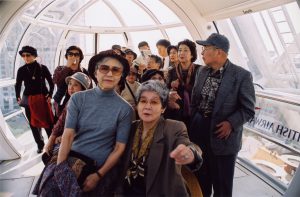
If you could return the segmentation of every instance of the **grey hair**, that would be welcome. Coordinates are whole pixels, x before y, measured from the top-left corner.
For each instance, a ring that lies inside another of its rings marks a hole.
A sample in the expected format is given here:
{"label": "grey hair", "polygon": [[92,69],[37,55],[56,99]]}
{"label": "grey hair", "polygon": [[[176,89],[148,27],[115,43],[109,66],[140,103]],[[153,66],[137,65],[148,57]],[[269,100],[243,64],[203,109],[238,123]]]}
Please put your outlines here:
{"label": "grey hair", "polygon": [[169,91],[166,85],[156,80],[150,80],[141,84],[137,90],[136,95],[138,103],[140,100],[141,94],[145,91],[151,91],[156,93],[159,95],[162,105],[162,106],[164,109],[167,105],[168,101]]}

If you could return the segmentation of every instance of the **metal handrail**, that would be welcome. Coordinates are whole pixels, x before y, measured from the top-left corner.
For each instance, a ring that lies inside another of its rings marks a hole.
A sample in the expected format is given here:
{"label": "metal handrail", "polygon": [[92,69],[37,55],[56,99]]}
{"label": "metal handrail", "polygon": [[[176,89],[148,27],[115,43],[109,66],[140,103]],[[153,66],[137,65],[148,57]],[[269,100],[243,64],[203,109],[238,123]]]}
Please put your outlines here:
{"label": "metal handrail", "polygon": [[293,98],[280,97],[277,95],[273,95],[269,93],[265,93],[260,91],[256,91],[255,96],[256,94],[256,97],[264,98],[272,100],[281,102],[286,103],[297,106],[300,106],[300,100],[292,99]]}

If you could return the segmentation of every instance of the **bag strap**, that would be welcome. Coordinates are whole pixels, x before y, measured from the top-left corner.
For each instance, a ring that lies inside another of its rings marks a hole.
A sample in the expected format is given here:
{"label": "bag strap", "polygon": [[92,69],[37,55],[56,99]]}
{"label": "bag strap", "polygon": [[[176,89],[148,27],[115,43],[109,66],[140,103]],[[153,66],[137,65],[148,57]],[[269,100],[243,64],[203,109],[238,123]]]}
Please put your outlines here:
{"label": "bag strap", "polygon": [[125,83],[125,84],[129,90],[133,98],[136,105],[137,105],[137,102],[135,96],[128,83],[127,82],[126,80]]}

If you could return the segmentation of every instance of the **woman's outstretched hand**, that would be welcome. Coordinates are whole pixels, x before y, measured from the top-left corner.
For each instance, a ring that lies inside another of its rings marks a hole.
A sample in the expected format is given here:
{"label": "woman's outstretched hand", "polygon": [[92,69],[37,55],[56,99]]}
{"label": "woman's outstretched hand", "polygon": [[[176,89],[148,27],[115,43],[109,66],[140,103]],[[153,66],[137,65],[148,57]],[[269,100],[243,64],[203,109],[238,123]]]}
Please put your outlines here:
{"label": "woman's outstretched hand", "polygon": [[180,144],[170,153],[170,157],[174,159],[176,163],[176,164],[183,165],[189,164],[193,162],[194,160],[194,155],[191,149],[185,145],[184,144]]}

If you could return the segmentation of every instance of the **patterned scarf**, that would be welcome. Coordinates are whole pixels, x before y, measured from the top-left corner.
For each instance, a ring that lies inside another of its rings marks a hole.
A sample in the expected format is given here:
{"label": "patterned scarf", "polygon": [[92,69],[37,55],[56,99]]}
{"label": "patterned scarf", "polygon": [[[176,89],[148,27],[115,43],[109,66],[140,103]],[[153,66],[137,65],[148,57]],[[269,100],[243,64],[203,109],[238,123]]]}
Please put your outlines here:
{"label": "patterned scarf", "polygon": [[189,66],[188,70],[187,77],[185,81],[183,79],[182,71],[182,67],[180,63],[177,67],[176,65],[176,73],[178,78],[180,82],[184,87],[184,99],[183,97],[184,102],[184,106],[183,113],[184,117],[187,117],[191,115],[190,106],[190,92],[192,88],[193,88],[191,84],[190,85],[192,75],[194,72],[195,67],[193,63]]}
{"label": "patterned scarf", "polygon": [[142,139],[143,131],[143,126],[142,122],[140,122],[135,133],[133,144],[132,151],[129,168],[127,171],[127,176],[124,178],[128,180],[129,184],[131,184],[131,179],[133,178],[134,179],[138,177],[139,176],[144,177],[145,175],[145,164],[147,157],[148,156],[150,147],[152,143],[155,129],[157,125],[156,125],[148,131],[144,139]]}

